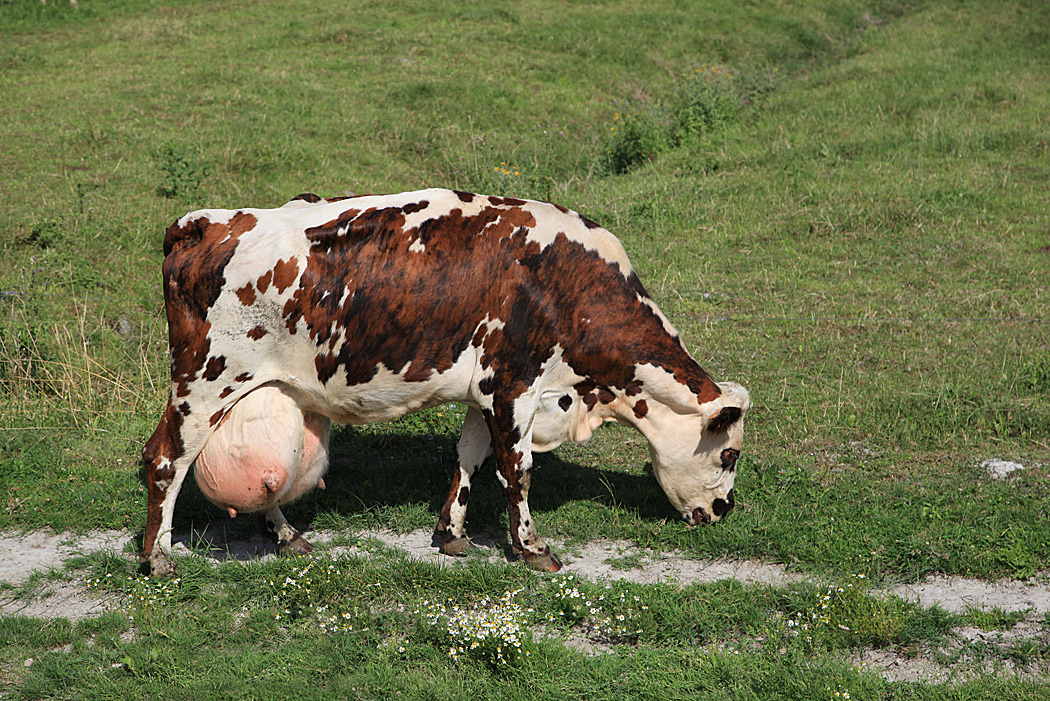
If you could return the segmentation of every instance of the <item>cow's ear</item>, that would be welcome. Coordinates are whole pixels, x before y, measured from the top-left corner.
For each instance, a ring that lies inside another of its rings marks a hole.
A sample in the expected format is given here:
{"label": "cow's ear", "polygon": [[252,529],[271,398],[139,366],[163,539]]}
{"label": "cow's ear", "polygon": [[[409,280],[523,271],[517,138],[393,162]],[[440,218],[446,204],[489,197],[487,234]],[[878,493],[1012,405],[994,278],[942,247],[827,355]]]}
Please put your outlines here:
{"label": "cow's ear", "polygon": [[708,418],[706,426],[708,431],[712,433],[720,433],[726,431],[732,425],[740,419],[743,414],[743,408],[735,406],[726,406],[713,414]]}

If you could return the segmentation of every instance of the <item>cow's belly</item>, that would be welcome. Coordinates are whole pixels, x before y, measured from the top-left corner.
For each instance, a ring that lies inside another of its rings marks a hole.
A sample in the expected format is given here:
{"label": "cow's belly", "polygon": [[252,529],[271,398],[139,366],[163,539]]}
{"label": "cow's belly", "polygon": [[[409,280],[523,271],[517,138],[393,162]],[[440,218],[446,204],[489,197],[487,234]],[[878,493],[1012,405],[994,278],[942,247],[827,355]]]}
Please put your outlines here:
{"label": "cow's belly", "polygon": [[336,423],[357,425],[392,421],[404,415],[450,402],[459,402],[476,405],[476,353],[468,348],[452,367],[441,373],[433,373],[426,381],[407,381],[404,376],[406,367],[394,372],[382,366],[378,367],[370,381],[361,384],[347,385],[343,374],[337,372],[327,383],[321,383],[315,378],[284,376],[279,379],[288,386],[304,411],[322,414]]}

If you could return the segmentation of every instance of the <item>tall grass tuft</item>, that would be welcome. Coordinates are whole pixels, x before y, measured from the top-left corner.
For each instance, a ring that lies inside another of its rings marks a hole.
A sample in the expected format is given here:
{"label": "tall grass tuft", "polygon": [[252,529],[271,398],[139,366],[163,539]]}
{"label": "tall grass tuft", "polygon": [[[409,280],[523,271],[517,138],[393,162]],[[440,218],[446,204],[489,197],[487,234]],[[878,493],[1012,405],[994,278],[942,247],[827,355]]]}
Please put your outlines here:
{"label": "tall grass tuft", "polygon": [[69,317],[50,320],[36,317],[31,306],[9,302],[11,308],[0,323],[0,427],[10,427],[12,423],[39,421],[82,427],[100,417],[119,417],[155,407],[163,380],[164,327],[158,315],[137,327],[123,315],[113,320],[88,299],[70,295],[68,299]]}

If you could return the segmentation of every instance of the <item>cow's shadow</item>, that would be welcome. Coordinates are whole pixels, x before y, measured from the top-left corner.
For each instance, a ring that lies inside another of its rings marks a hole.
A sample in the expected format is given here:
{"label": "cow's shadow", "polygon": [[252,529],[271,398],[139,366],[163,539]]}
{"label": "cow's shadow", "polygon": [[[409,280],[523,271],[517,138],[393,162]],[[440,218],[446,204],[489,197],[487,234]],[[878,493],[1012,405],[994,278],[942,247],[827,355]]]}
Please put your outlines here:
{"label": "cow's shadow", "polygon": [[[404,513],[411,522],[405,528],[418,528],[429,515],[427,528],[435,525],[457,467],[455,434],[398,433],[394,431],[375,433],[344,426],[333,435],[325,490],[313,490],[282,509],[293,525],[307,533],[323,524],[388,524]],[[675,516],[648,465],[640,462],[638,472],[626,473],[574,462],[555,452],[534,455],[535,472],[528,502],[540,525],[541,535],[554,535],[544,525],[544,515],[574,501],[612,505],[636,513],[640,518],[654,521]],[[275,552],[276,546],[261,536],[255,515],[242,515],[232,520],[205,499],[191,477],[184,484],[177,503],[173,525],[173,543],[216,560],[249,560]],[[506,531],[506,504],[491,457],[475,476],[468,511],[468,535],[477,542],[501,547],[508,559],[512,557]]]}

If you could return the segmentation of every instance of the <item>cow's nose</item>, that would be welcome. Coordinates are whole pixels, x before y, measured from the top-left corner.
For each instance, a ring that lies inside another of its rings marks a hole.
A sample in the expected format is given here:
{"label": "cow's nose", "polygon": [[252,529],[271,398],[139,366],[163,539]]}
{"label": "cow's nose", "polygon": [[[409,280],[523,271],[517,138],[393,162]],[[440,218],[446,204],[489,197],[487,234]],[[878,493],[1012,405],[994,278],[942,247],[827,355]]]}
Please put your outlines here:
{"label": "cow's nose", "polygon": [[712,505],[712,511],[716,517],[721,518],[728,514],[734,507],[735,503],[733,497],[733,492],[731,489],[727,495],[727,499],[717,498],[715,499]]}
{"label": "cow's nose", "polygon": [[686,515],[685,519],[691,527],[701,524],[708,524],[712,522],[712,518],[710,513],[702,507],[695,507],[693,511]]}

